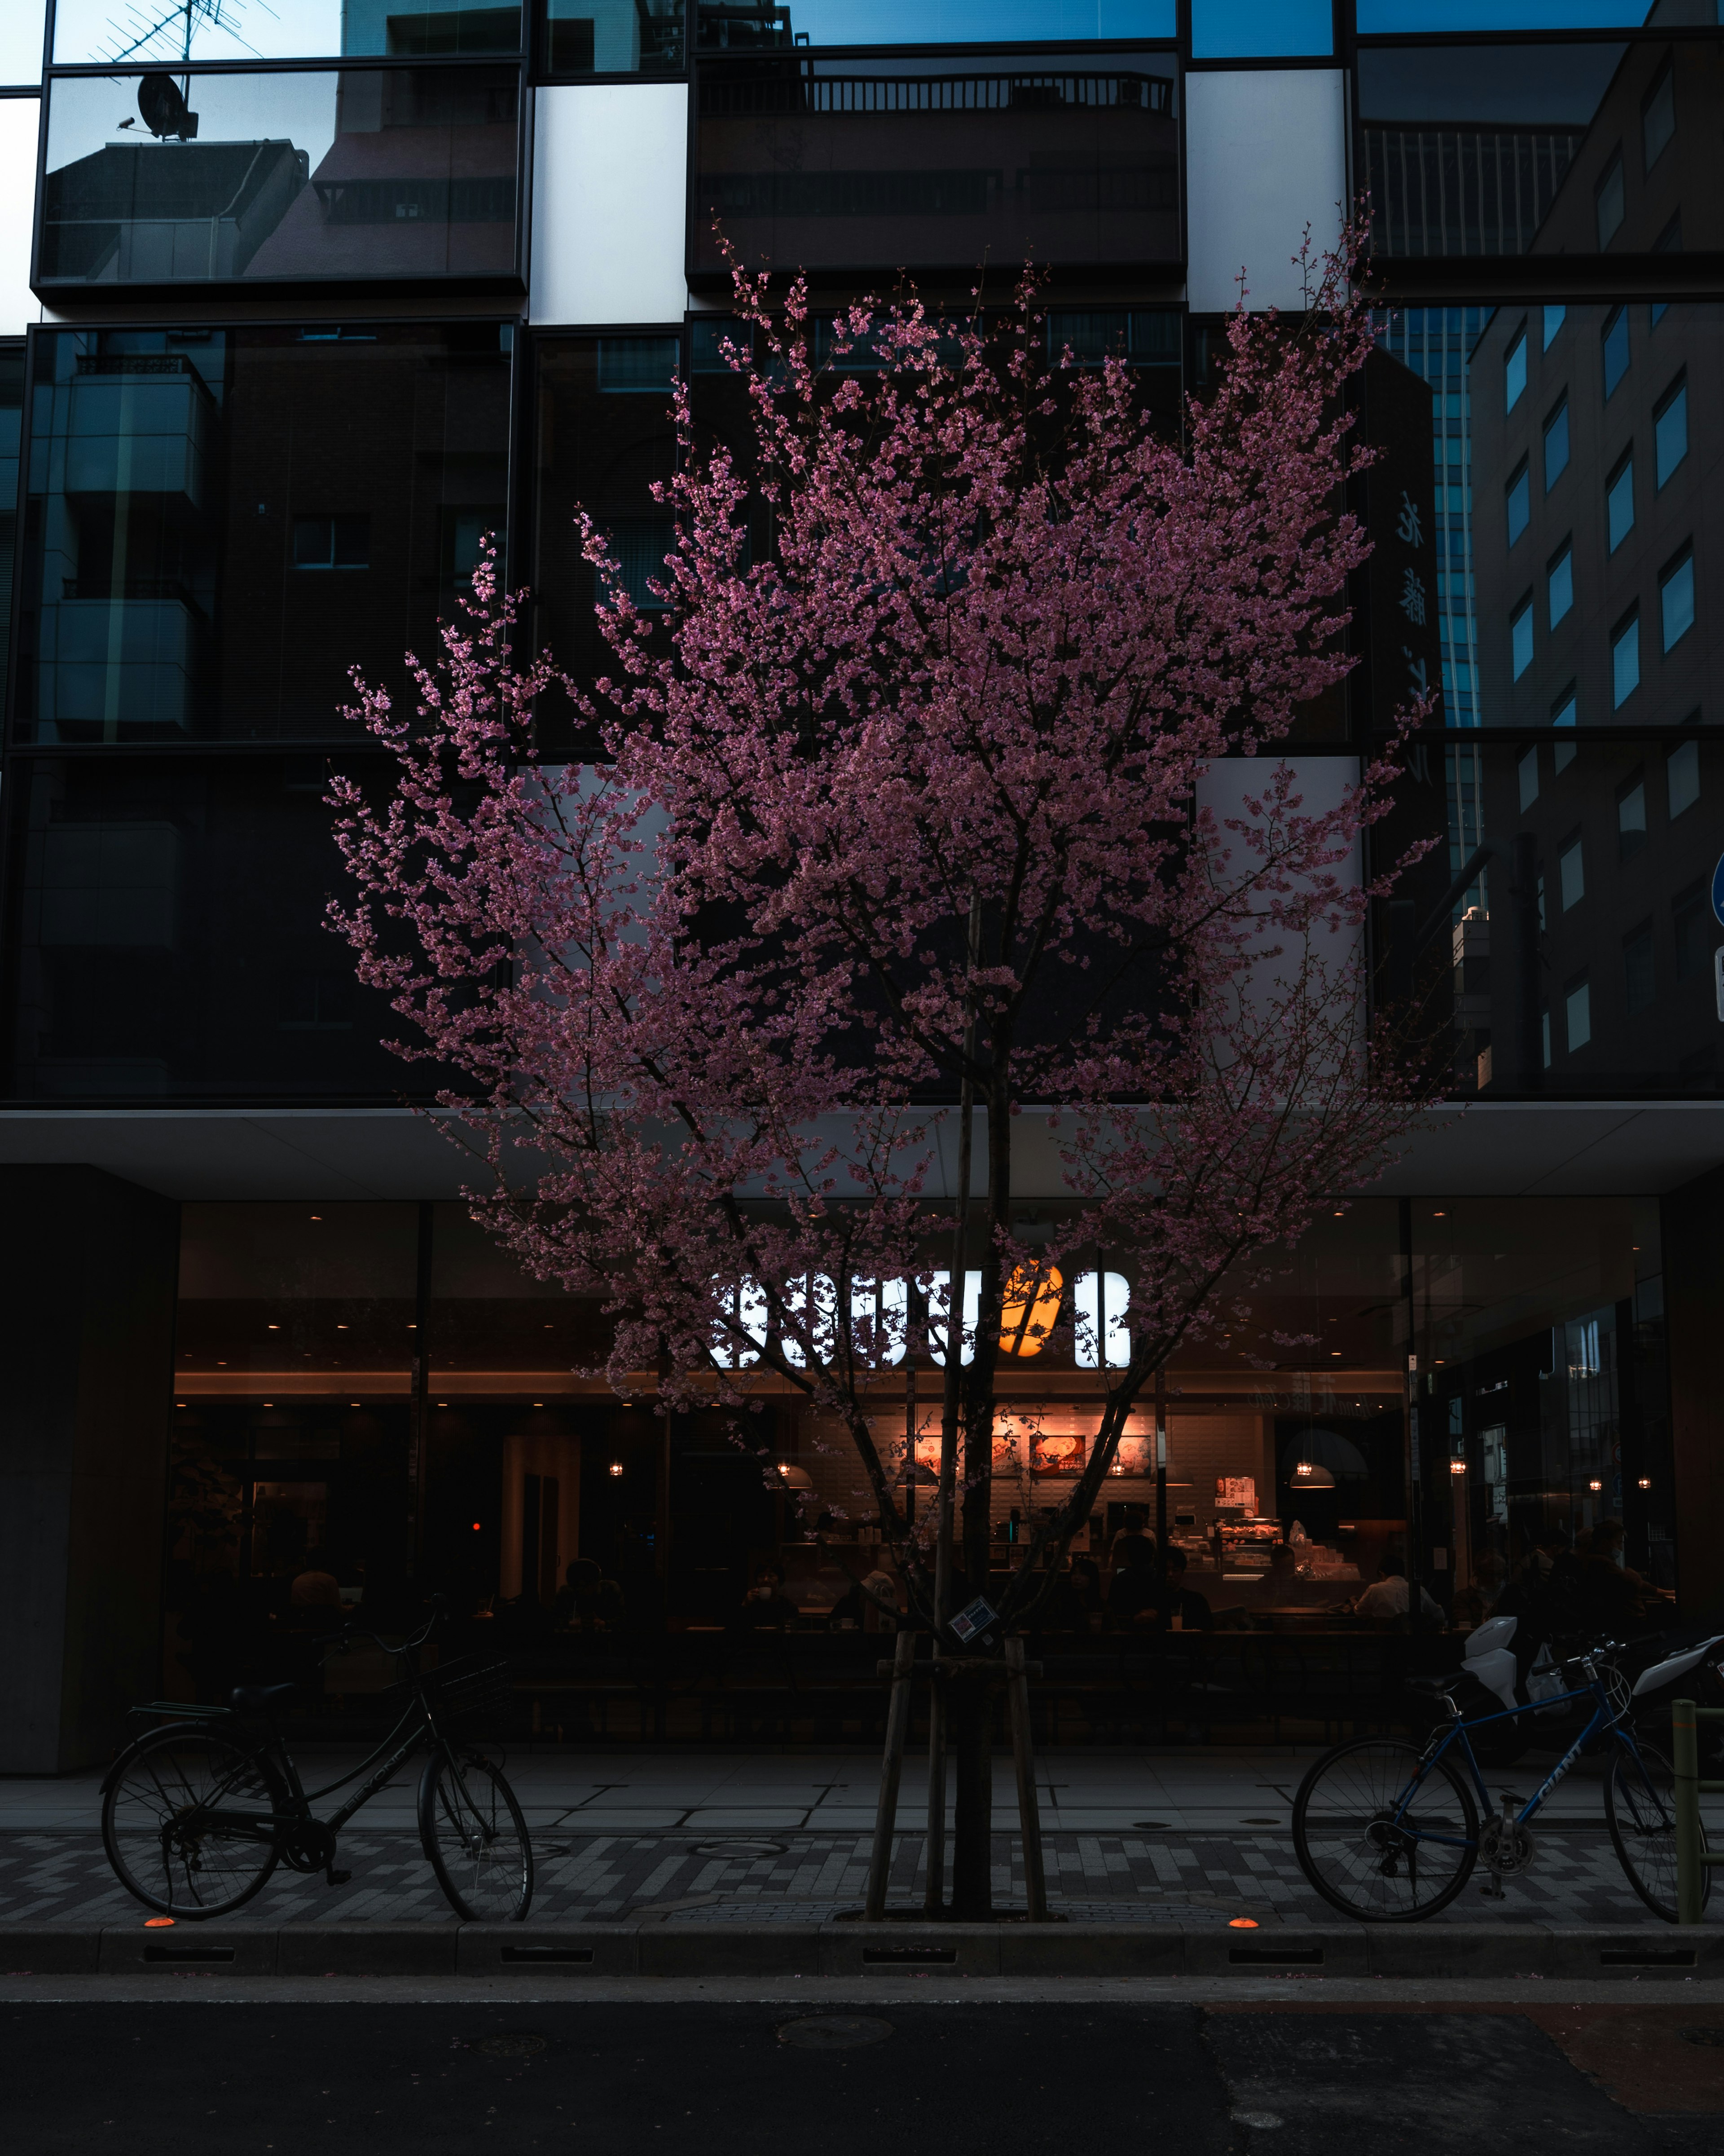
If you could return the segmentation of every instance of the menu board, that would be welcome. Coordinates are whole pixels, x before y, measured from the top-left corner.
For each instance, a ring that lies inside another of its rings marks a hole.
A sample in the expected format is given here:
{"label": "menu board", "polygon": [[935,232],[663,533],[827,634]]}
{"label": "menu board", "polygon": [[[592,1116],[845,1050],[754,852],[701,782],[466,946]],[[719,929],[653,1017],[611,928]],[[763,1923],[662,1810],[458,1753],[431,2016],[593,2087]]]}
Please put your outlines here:
{"label": "menu board", "polygon": [[1033,1436],[1032,1469],[1035,1474],[1075,1474],[1080,1472],[1085,1462],[1086,1440],[1081,1435],[1037,1432]]}
{"label": "menu board", "polygon": [[1255,1478],[1249,1476],[1219,1476],[1216,1481],[1216,1502],[1218,1508],[1240,1508],[1249,1515],[1255,1515],[1256,1500]]}

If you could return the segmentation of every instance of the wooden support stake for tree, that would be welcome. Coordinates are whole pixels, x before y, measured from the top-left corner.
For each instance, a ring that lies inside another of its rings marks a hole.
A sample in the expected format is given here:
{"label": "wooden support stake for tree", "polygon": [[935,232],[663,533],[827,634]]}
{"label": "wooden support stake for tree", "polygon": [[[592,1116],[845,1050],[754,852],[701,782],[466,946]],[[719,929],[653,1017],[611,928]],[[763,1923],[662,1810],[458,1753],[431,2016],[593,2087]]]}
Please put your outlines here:
{"label": "wooden support stake for tree", "polygon": [[893,1660],[881,1780],[865,1907],[865,1919],[878,1922],[885,1913],[899,1791],[912,1699],[911,1675],[916,1650],[916,1634],[907,1630],[899,1631]]}
{"label": "wooden support stake for tree", "polygon": [[1029,1921],[1039,1923],[1049,1920],[1035,1781],[1028,1685],[1022,1637],[1013,1635],[1005,1641],[1008,1699],[1014,1757]]}
{"label": "wooden support stake for tree", "polygon": [[940,1656],[936,1646],[930,1672],[928,1784],[924,1912],[936,1918],[944,1914],[946,1764],[945,1701]]}

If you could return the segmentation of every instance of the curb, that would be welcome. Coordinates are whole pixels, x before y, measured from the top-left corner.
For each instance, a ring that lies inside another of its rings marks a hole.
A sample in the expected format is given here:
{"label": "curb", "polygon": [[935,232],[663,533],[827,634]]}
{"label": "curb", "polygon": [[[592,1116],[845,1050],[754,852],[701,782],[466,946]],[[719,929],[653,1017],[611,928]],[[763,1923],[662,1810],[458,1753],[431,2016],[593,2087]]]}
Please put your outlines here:
{"label": "curb", "polygon": [[1244,1978],[1296,1974],[1418,1979],[1553,1978],[1564,1980],[1724,1977],[1724,1928],[1442,1925],[1268,1928],[1246,1935],[1227,1928],[1138,1925],[983,1925],[841,1922],[527,1926],[405,1923],[177,1926],[146,1931],[140,1922],[123,1926],[0,1924],[0,1975],[156,1975],[476,1977],[534,1974],[578,1984],[582,1978],[900,1977],[918,1971],[962,1978]]}

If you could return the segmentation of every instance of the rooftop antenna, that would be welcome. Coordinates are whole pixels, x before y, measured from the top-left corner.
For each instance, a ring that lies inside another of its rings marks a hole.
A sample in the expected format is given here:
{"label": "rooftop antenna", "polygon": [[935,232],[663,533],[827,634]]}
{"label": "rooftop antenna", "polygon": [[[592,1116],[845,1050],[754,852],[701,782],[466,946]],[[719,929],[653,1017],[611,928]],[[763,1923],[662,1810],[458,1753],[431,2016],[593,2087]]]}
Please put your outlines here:
{"label": "rooftop antenna", "polygon": [[119,64],[136,59],[191,61],[194,40],[200,28],[222,31],[244,51],[261,59],[262,54],[242,34],[239,26],[249,0],[127,0],[122,12],[110,18],[106,27],[110,43],[96,57]]}

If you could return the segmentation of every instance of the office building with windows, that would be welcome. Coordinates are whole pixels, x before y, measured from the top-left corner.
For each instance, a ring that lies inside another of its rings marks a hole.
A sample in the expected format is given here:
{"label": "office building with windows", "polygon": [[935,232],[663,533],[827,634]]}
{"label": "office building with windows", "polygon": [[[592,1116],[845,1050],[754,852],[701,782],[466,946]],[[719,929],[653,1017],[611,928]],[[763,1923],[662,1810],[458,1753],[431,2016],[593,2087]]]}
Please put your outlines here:
{"label": "office building with windows", "polygon": [[[1410,755],[1395,829],[1441,839],[1427,882],[1373,918],[1379,979],[1439,969],[1453,996],[1452,1101],[1382,1182],[1335,1206],[1260,1312],[1263,1328],[1306,1339],[1268,1369],[1213,1344],[1167,1373],[1164,1527],[1220,1620],[1275,1639],[1268,1552],[1298,1524],[1307,1614],[1343,1603],[1395,1551],[1451,1611],[1479,1607],[1542,1532],[1623,1520],[1630,1565],[1691,1618],[1716,1598],[1724,1543],[1724,1417],[1710,1357],[1724,1313],[1724,36],[1714,0],[1562,9],[1394,0],[580,0],[13,1],[0,38],[0,634],[6,707],[0,788],[1,1602],[18,1691],[4,1768],[50,1773],[104,1756],[137,1697],[217,1697],[239,1675],[310,1670],[295,1580],[314,1573],[387,1621],[439,1591],[545,1678],[532,1708],[546,1733],[734,1734],[751,1712],[726,1676],[750,1578],[771,1567],[797,1613],[774,1650],[803,1673],[879,1653],[838,1614],[884,1556],[849,1470],[795,1395],[772,1394],[747,1452],[716,1415],[655,1415],[582,1373],[603,1350],[599,1310],[522,1274],[468,1217],[465,1154],[418,1110],[428,1083],[324,920],[341,877],[325,797],[331,773],[384,768],[352,719],[351,670],[394,685],[466,592],[487,534],[530,597],[526,633],[578,675],[603,664],[576,505],[601,522],[643,607],[672,530],[651,489],[675,468],[672,386],[685,380],[704,439],[740,425],[723,239],[752,269],[809,274],[816,317],[907,272],[936,307],[1042,264],[1050,352],[1125,358],[1157,424],[1176,431],[1244,277],[1251,306],[1301,305],[1296,250],[1369,192],[1379,344],[1357,389],[1364,435],[1382,454],[1360,493],[1376,550],[1356,593],[1351,680],[1303,723],[1291,751],[1321,784],[1346,775],[1412,693],[1439,697]],[[1040,1435],[999,1434],[995,1504],[1003,1540],[1082,1463],[1106,1373],[1049,1354],[1005,1384]],[[1155,1500],[1154,1417],[1146,1409],[1088,1533],[1096,1556]],[[841,1732],[844,1691],[808,1675],[782,1732]],[[351,1707],[340,1675],[310,1686],[331,1717]],[[538,753],[562,762],[583,745],[547,727]]]}

